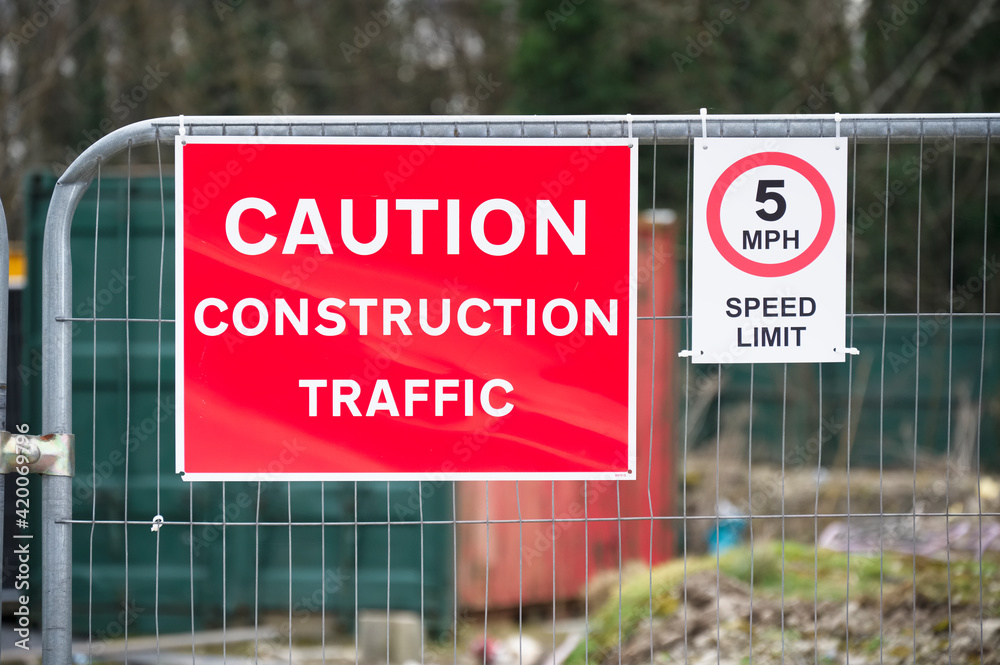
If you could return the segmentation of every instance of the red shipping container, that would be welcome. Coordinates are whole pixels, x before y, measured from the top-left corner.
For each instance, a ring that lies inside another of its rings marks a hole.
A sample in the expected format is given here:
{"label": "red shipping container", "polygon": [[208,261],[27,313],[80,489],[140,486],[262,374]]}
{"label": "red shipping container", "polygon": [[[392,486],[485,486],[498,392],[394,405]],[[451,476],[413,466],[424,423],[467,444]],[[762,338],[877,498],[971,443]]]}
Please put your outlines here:
{"label": "red shipping container", "polygon": [[655,564],[671,557],[674,546],[672,521],[648,519],[652,516],[674,515],[674,470],[672,440],[676,346],[673,321],[642,318],[671,313],[676,291],[674,225],[652,223],[651,213],[640,214],[638,268],[637,476],[635,481],[505,481],[456,483],[457,520],[490,520],[487,524],[458,525],[458,600],[460,608],[473,611],[504,609],[582,599],[587,579],[632,560]]}

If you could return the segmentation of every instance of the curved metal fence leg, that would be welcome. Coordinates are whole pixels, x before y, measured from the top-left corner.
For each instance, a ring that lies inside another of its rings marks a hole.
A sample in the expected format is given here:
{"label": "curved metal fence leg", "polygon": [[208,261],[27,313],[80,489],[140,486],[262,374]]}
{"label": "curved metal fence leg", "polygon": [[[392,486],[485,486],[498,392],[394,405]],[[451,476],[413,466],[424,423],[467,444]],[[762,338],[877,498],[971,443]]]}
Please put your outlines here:
{"label": "curved metal fence leg", "polygon": [[[58,184],[53,195],[46,222],[43,253],[43,315],[42,428],[45,433],[72,433],[71,322],[58,322],[57,317],[71,317],[72,304],[71,262],[69,241],[71,217],[88,183],[75,183],[70,185]],[[70,663],[72,657],[72,527],[69,521],[72,517],[72,477],[44,475],[42,479],[42,550],[43,556],[42,579],[42,638],[44,663]]]}

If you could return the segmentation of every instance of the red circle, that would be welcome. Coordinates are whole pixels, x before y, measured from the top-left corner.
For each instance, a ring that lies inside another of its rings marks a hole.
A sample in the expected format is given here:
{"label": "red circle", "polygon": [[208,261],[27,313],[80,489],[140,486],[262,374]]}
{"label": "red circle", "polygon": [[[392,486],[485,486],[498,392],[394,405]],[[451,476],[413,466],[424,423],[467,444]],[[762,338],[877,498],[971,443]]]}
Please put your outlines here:
{"label": "red circle", "polygon": [[[835,222],[835,205],[831,189],[819,171],[803,159],[786,153],[774,152],[760,152],[740,159],[727,168],[717,180],[708,198],[707,211],[707,223],[710,236],[719,253],[733,266],[746,273],[763,277],[777,277],[789,275],[808,266],[822,253],[832,236]],[[744,173],[754,168],[768,165],[782,166],[793,170],[807,179],[819,197],[821,208],[821,218],[818,232],[812,243],[798,256],[780,263],[764,263],[750,260],[738,252],[729,242],[722,230],[721,215],[721,205],[725,194],[734,181]]]}

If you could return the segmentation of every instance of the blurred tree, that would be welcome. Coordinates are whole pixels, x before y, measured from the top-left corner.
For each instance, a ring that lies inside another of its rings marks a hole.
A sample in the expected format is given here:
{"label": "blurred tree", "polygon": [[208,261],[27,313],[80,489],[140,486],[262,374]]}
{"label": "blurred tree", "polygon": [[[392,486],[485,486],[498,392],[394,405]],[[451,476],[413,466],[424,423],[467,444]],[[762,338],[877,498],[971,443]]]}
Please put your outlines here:
{"label": "blurred tree", "polygon": [[[530,113],[695,113],[703,106],[716,113],[973,112],[996,109],[1000,100],[1000,81],[995,64],[1000,58],[995,32],[998,0],[967,0],[946,4],[912,0],[690,0],[662,4],[640,0],[522,0],[518,17],[521,42],[511,62],[510,111]],[[918,218],[921,236],[921,309],[948,309],[951,289],[974,281],[982,265],[986,156],[984,146],[960,146],[957,156],[949,143],[891,147],[887,167],[885,146],[861,145],[857,158],[856,311],[897,311],[916,310]],[[660,177],[655,180],[658,205],[681,208],[686,196],[684,179],[661,174],[684,172],[687,156],[683,151],[662,149],[657,156]],[[652,162],[647,150],[640,161],[641,205],[652,203]],[[975,312],[983,306],[981,288],[973,297],[955,298],[956,308]],[[885,220],[889,220],[889,251],[895,258],[887,276],[883,270]],[[987,292],[991,312],[1000,309],[1000,289]],[[994,192],[1000,184],[1000,175],[994,165],[990,186]],[[954,258],[942,248],[950,248],[954,234]]]}
{"label": "blurred tree", "polygon": [[522,21],[520,46],[512,64],[512,78],[516,84],[510,103],[521,113],[629,113],[635,85],[634,72],[629,66],[630,52],[628,25],[635,17],[623,16],[604,0],[595,0],[579,3],[568,0],[558,3],[547,0],[523,0],[520,10]]}
{"label": "blurred tree", "polygon": [[260,4],[236,0],[182,0],[166,3],[135,3],[124,0],[66,2],[62,0],[0,0],[0,191],[15,240],[22,235],[20,185],[27,170],[44,166],[59,173],[100,136],[140,119],[181,114],[372,114],[493,113],[502,107],[510,88],[505,76],[513,47],[514,4],[501,0],[480,3],[392,0],[333,3],[316,0]]}
{"label": "blurred tree", "polygon": [[[85,148],[112,130],[143,118],[180,114],[488,114],[502,110],[523,113],[695,113],[702,105],[717,113],[972,112],[995,109],[1000,101],[999,45],[994,37],[1000,0],[962,0],[945,4],[911,0],[490,0],[478,4],[456,0],[353,0],[339,4],[314,0],[261,4],[235,0],[169,2],[0,0],[0,189],[15,239],[20,236],[20,184],[27,170],[44,166],[60,172]],[[982,264],[982,189],[985,185],[986,151],[959,146],[952,198],[951,147],[927,146],[932,163],[913,145],[890,149],[889,185],[899,181],[911,194],[892,196],[889,250],[908,258],[886,277],[881,267],[886,175],[884,150],[862,145],[858,155],[857,215],[866,226],[857,247],[860,306],[880,311],[884,294],[889,307],[912,309],[917,256],[914,235],[919,211],[922,245],[921,280],[950,273],[951,256],[940,251],[956,234],[953,282],[965,284]],[[684,178],[658,178],[658,204],[680,207],[686,196]],[[684,151],[659,151],[659,174],[685,172],[687,157]],[[939,303],[948,289],[940,280],[922,283],[924,303]],[[652,160],[643,156],[641,183],[652,183]],[[643,205],[651,204],[652,186],[643,188]],[[921,209],[914,193],[922,186]],[[957,201],[953,226],[951,199]]]}
{"label": "blurred tree", "polygon": [[[909,146],[890,146],[888,168],[886,164],[886,146],[866,146],[859,156],[859,170],[879,174],[877,180],[859,183],[856,208],[859,219],[871,228],[857,254],[860,270],[870,276],[859,282],[860,294],[870,310],[880,311],[885,301],[889,311],[903,309],[915,311],[919,286],[921,312],[1000,310],[1000,291],[983,288],[978,274],[983,265],[984,249],[995,255],[997,243],[984,237],[984,226],[996,216],[987,217],[986,194],[1000,186],[995,162],[987,184],[987,147],[981,144],[965,144],[944,140]],[[859,27],[864,64],[857,67],[858,88],[871,91],[857,98],[860,112],[956,113],[993,111],[1000,105],[1000,79],[993,64],[1000,58],[1000,46],[995,38],[998,9],[996,0],[977,0],[949,3],[872,0]],[[881,262],[884,250],[894,257],[886,275]],[[884,246],[884,224],[889,223],[888,248]]]}

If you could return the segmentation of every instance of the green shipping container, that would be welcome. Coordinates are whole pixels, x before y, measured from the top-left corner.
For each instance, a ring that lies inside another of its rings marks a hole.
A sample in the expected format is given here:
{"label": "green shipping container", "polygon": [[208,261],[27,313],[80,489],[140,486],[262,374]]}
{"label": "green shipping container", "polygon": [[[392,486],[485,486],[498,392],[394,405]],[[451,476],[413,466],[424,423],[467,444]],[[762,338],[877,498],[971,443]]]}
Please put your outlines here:
{"label": "green shipping container", "polygon": [[[451,484],[385,483],[185,483],[174,471],[174,269],[174,191],[172,179],[153,177],[106,176],[91,185],[77,209],[72,226],[73,318],[129,319],[133,322],[73,320],[73,418],[76,440],[76,473],[73,497],[73,540],[73,631],[100,639],[140,634],[181,632],[229,625],[253,624],[255,614],[295,615],[319,616],[325,598],[326,614],[351,629],[356,608],[421,610],[421,583],[427,624],[432,631],[444,630],[452,621],[452,525],[420,523],[420,491],[424,521],[450,520],[453,514]],[[29,269],[24,312],[24,355],[17,371],[23,386],[26,421],[34,432],[41,432],[41,276],[44,224],[56,179],[36,174],[26,180],[26,233]],[[158,514],[168,523],[156,533],[149,527]],[[356,526],[355,521],[393,523]]]}

